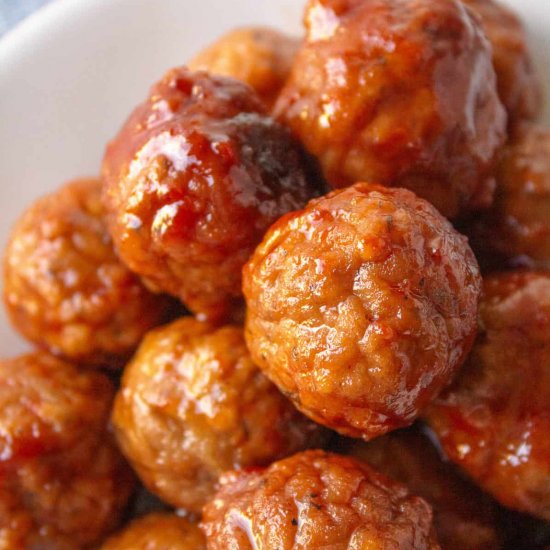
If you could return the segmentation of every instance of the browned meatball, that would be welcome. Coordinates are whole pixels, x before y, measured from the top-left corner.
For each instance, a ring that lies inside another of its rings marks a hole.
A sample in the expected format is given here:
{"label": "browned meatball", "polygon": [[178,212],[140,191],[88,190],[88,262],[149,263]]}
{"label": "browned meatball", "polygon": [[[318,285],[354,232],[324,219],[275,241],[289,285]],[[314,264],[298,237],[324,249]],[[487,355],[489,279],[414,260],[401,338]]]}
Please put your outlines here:
{"label": "browned meatball", "polygon": [[204,509],[202,528],[206,535],[209,550],[225,550],[231,548],[292,550],[403,549],[408,548],[418,550],[439,548],[433,533],[431,508],[421,498],[410,495],[405,487],[392,481],[364,464],[350,458],[318,451],[308,451],[275,463],[265,470],[227,473],[222,480],[222,486],[216,496]]}
{"label": "browned meatball", "polygon": [[358,459],[365,460],[380,472],[406,485],[411,492],[422,497],[433,507],[435,528],[439,542],[445,550],[494,550],[502,547],[502,536],[497,525],[498,506],[474,485],[459,476],[451,465],[443,461],[428,437],[418,429],[397,431],[367,443],[355,440],[349,440],[345,448],[346,453]]}
{"label": "browned meatball", "polygon": [[263,465],[319,442],[322,430],[297,412],[251,361],[241,329],[230,325],[217,330],[191,318],[184,318],[148,335],[124,374],[122,386],[115,403],[113,419],[121,447],[148,488],[174,506],[198,512],[215,490],[219,475],[227,469]]}
{"label": "browned meatball", "polygon": [[369,439],[412,422],[455,373],[470,349],[476,330],[477,302],[481,284],[476,261],[465,239],[432,206],[409,191],[360,183],[312,202],[302,211],[287,216],[272,227],[244,270],[244,290],[248,306],[246,336],[253,359],[305,415],[345,435]]}
{"label": "browned meatball", "polygon": [[461,0],[481,17],[483,27],[491,43],[493,50],[493,62],[497,77],[498,90],[500,98],[508,113],[508,125],[513,129],[526,120],[531,120],[536,117],[540,110],[542,94],[527,42],[527,37],[525,29],[521,21],[515,13],[498,2],[491,0]]}
{"label": "browned meatball", "polygon": [[461,211],[489,205],[494,185],[493,170],[497,152],[505,137],[506,116],[497,94],[490,47],[478,22],[458,0],[309,0],[305,16],[307,39],[297,56],[290,76],[275,107],[275,114],[293,129],[309,150],[319,157],[327,178],[334,187],[342,187],[358,181],[370,181],[411,189],[434,204],[447,216],[454,217]]}
{"label": "browned meatball", "polygon": [[178,68],[171,71],[152,88],[149,98],[135,110],[107,150],[104,161],[105,195],[111,215],[111,230],[120,256],[132,270],[144,277],[149,287],[178,296],[196,315],[213,320],[224,319],[242,299],[241,269],[268,227],[284,213],[302,206],[317,192],[309,181],[306,158],[301,148],[285,129],[267,116],[259,98],[247,85],[236,80]]}
{"label": "browned meatball", "polygon": [[526,264],[539,269],[550,269],[550,132],[537,128],[531,128],[524,131],[521,137],[506,148],[504,156],[497,173],[498,181],[497,191],[493,207],[481,217],[475,217],[466,230],[471,237],[472,246],[487,268],[502,267],[508,264]]}
{"label": "browned meatball", "polygon": [[205,550],[205,545],[204,537],[198,526],[186,519],[172,514],[150,514],[134,521],[122,531],[111,538],[103,544],[102,550]]}
{"label": "browned meatball", "polygon": [[106,428],[114,390],[108,378],[98,373],[82,371],[46,353],[36,353],[0,362],[0,548],[45,548],[52,550],[88,548],[117,526],[133,486],[133,475],[113,444]]}
{"label": "browned meatball", "polygon": [[217,74],[233,77],[250,85],[264,102],[266,106],[271,107],[289,75],[291,66],[301,41],[269,27],[243,27],[228,32],[218,40],[195,56],[189,63],[189,67],[193,70],[204,70]]}
{"label": "browned meatball", "polygon": [[427,417],[448,457],[459,465],[483,488],[492,494],[504,505],[550,520],[550,275],[530,272],[519,272],[492,276],[486,279],[484,286],[484,298],[480,307],[480,334],[468,362],[453,385],[439,397],[429,410]]}
{"label": "browned meatball", "polygon": [[166,315],[169,301],[150,294],[139,281],[117,258],[104,222],[104,213],[101,203],[101,182],[95,179],[72,181],[53,193],[38,200],[29,207],[14,227],[4,258],[4,300],[14,326],[28,339],[52,352],[80,362],[111,367],[120,365],[138,344],[145,332],[161,322]]}

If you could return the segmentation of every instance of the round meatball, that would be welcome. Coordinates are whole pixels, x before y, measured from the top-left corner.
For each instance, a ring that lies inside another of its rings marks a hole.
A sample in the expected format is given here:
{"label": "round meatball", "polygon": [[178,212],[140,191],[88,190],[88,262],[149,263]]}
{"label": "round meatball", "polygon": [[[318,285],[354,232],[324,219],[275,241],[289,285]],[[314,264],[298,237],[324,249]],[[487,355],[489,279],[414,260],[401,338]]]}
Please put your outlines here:
{"label": "round meatball", "polygon": [[350,458],[318,451],[308,451],[275,463],[265,470],[227,473],[222,480],[222,486],[216,496],[204,509],[202,527],[206,535],[209,550],[236,548],[244,550],[258,548],[285,550],[308,550],[325,549],[338,550],[372,548],[412,548],[419,550],[439,548],[433,533],[431,508],[421,498],[411,495],[405,487],[392,481],[364,464]]}
{"label": "round meatball", "polygon": [[215,491],[219,475],[227,469],[263,465],[320,442],[322,430],[301,415],[251,361],[241,329],[232,325],[217,329],[190,318],[184,318],[149,334],[124,373],[122,385],[115,402],[113,420],[121,447],[146,486],[168,503],[198,513],[206,501]]}
{"label": "round meatball", "polygon": [[531,128],[524,131],[521,137],[507,147],[497,173],[498,183],[494,205],[488,212],[468,223],[466,231],[471,237],[472,246],[487,269],[509,265],[525,265],[540,269],[550,269],[550,132],[537,128]]}
{"label": "round meatball", "polygon": [[461,0],[468,6],[481,18],[482,24],[492,46],[493,52],[493,62],[497,77],[498,91],[500,98],[508,113],[508,122],[510,129],[514,129],[526,120],[533,120],[538,115],[541,106],[542,94],[527,42],[527,37],[525,29],[521,21],[515,13],[498,2],[491,0]]}
{"label": "round meatball", "polygon": [[266,27],[244,27],[228,32],[217,41],[196,55],[189,63],[189,67],[193,70],[205,70],[212,73],[233,77],[246,83],[254,89],[267,107],[271,107],[289,75],[291,66],[301,41],[276,30]]}
{"label": "round meatball", "polygon": [[128,526],[103,544],[102,550],[205,550],[205,545],[204,537],[198,526],[183,517],[172,514],[150,514],[139,519],[135,520]]}
{"label": "round meatball", "polygon": [[178,68],[169,72],[151,91],[149,98],[135,110],[107,150],[104,161],[105,198],[110,212],[111,231],[120,256],[132,270],[141,275],[152,289],[165,291],[178,297],[203,320],[220,321],[233,313],[242,302],[241,279],[242,267],[269,226],[284,213],[303,206],[317,191],[312,181],[318,181],[309,171],[309,162],[300,146],[284,128],[267,116],[259,98],[246,84],[229,78]]}
{"label": "round meatball", "polygon": [[550,275],[530,271],[489,276],[484,283],[484,296],[480,308],[480,334],[469,359],[452,386],[441,394],[427,412],[427,417],[448,457],[460,466],[484,489],[506,506],[550,520],[550,385]]}
{"label": "round meatball", "polygon": [[343,187],[358,181],[375,181],[381,184],[408,188],[432,202],[446,216],[453,217],[462,211],[489,205],[494,186],[493,170],[497,152],[505,138],[506,116],[497,94],[490,46],[478,22],[458,0],[309,0],[305,16],[307,39],[297,55],[291,74],[275,106],[275,115],[293,129],[309,150],[319,158],[328,180],[335,187]]}
{"label": "round meatball", "polygon": [[96,372],[86,372],[43,352],[39,352],[0,362],[0,548],[45,548],[58,550],[86,548],[100,540],[118,524],[133,487],[133,475],[114,445],[106,428],[114,390],[108,378]]}
{"label": "round meatball", "polygon": [[355,440],[347,442],[345,452],[355,458],[366,461],[380,472],[406,485],[411,492],[422,497],[433,507],[435,532],[442,547],[446,550],[491,550],[502,548],[502,535],[498,526],[498,509],[495,503],[475,486],[459,476],[453,467],[448,463],[443,461],[428,437],[416,428],[391,433],[367,443]]}
{"label": "round meatball", "polygon": [[433,206],[407,190],[360,183],[312,202],[302,211],[289,215],[272,227],[244,270],[244,290],[248,306],[246,336],[253,359],[294,403],[302,411],[315,420],[345,435],[369,439],[411,423],[448,381],[462,363],[475,337],[477,304],[481,284],[477,264],[465,238],[458,234]]}
{"label": "round meatball", "polygon": [[134,349],[147,331],[164,320],[169,303],[165,298],[159,298],[148,292],[136,277],[117,258],[104,222],[104,213],[101,203],[101,182],[95,178],[70,182],[55,192],[38,200],[29,207],[14,227],[4,258],[4,299],[10,317],[15,327],[32,342],[53,352],[80,363],[110,367],[119,367]]}

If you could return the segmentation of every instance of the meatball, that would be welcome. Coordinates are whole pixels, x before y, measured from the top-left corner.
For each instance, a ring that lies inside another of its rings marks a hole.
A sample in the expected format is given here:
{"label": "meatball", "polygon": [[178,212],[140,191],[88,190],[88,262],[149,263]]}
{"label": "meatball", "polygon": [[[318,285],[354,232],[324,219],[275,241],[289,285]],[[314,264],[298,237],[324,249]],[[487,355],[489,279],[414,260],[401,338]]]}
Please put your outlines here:
{"label": "meatball", "polygon": [[481,17],[483,27],[491,43],[493,50],[493,62],[497,77],[498,91],[501,100],[507,110],[509,126],[512,130],[526,120],[533,120],[538,115],[541,105],[542,95],[539,83],[528,46],[526,32],[521,21],[515,13],[496,1],[490,0],[461,0]]}
{"label": "meatball", "polygon": [[114,390],[109,379],[100,373],[83,371],[42,351],[0,362],[0,548],[46,548],[54,550],[88,548],[117,526],[133,487],[133,475],[112,442],[106,428]]}
{"label": "meatball", "polygon": [[490,276],[484,282],[484,296],[480,308],[480,334],[470,357],[453,385],[441,394],[427,412],[427,417],[448,457],[460,466],[484,489],[506,506],[550,520],[550,374],[550,275],[532,272],[514,272]]}
{"label": "meatball", "polygon": [[537,128],[531,128],[524,131],[519,139],[507,147],[497,173],[498,183],[494,205],[487,213],[473,219],[467,226],[466,231],[471,237],[472,246],[487,269],[499,268],[508,265],[526,265],[539,269],[550,269],[550,132]]}
{"label": "meatball", "polygon": [[205,550],[205,545],[204,537],[197,525],[182,517],[172,514],[150,514],[132,522],[129,526],[103,544],[102,550]]}
{"label": "meatball", "polygon": [[439,548],[433,533],[431,508],[421,498],[411,495],[405,487],[392,481],[364,464],[350,458],[319,451],[307,451],[275,463],[265,470],[226,473],[222,480],[222,486],[216,496],[204,509],[202,527],[206,535],[209,550],[266,548],[282,550],[308,550],[325,549],[338,550],[372,548],[411,548],[418,550]]}
{"label": "meatball", "polygon": [[334,187],[343,187],[358,181],[375,181],[381,184],[408,188],[432,202],[445,216],[454,217],[460,212],[490,204],[494,184],[493,171],[497,152],[505,138],[506,116],[497,94],[490,46],[478,22],[458,0],[309,0],[305,16],[307,40],[298,53],[289,78],[275,106],[275,115],[293,129],[309,150],[319,158],[327,178]]}
{"label": "meatball", "polygon": [[382,473],[406,485],[410,491],[422,497],[433,507],[435,528],[439,542],[445,550],[493,550],[502,547],[502,536],[498,527],[498,506],[474,485],[462,478],[449,463],[443,461],[428,437],[418,429],[393,432],[368,443],[355,440],[347,442],[346,454],[365,461]]}
{"label": "meatball", "polygon": [[101,203],[101,184],[99,180],[88,179],[70,182],[55,192],[38,200],[29,207],[14,227],[4,258],[4,299],[10,317],[15,327],[32,342],[57,354],[81,363],[111,367],[120,366],[133,350],[147,331],[164,320],[170,303],[164,298],[158,298],[147,291],[140,282],[117,258],[104,222],[104,213]]}
{"label": "meatball", "polygon": [[202,51],[190,61],[189,66],[192,70],[205,70],[212,73],[233,77],[250,85],[257,93],[267,107],[271,107],[289,75],[291,66],[300,43],[298,39],[286,35],[274,29],[266,27],[244,27],[228,32],[217,41]]}
{"label": "meatball", "polygon": [[259,98],[247,85],[229,78],[178,68],[169,72],[151,91],[149,99],[137,108],[108,147],[104,161],[105,198],[110,212],[110,228],[120,256],[132,270],[141,275],[152,290],[165,291],[178,297],[202,320],[221,321],[234,313],[242,302],[241,279],[242,267],[269,226],[284,213],[302,207],[310,197],[317,194],[317,181],[304,152],[288,131],[267,116]]}
{"label": "meatball", "polygon": [[113,420],[121,447],[146,486],[169,504],[199,513],[202,506],[215,491],[219,475],[230,468],[261,466],[320,442],[323,430],[303,417],[252,362],[245,345],[242,329],[230,325],[217,330],[191,318],[183,318],[148,335],[124,374],[122,386],[115,401]]}
{"label": "meatball", "polygon": [[462,363],[475,337],[477,304],[481,284],[477,264],[465,238],[458,234],[433,206],[407,190],[360,183],[312,202],[302,211],[287,216],[272,227],[244,270],[244,290],[247,302],[246,337],[253,359],[294,403],[302,411],[315,420],[345,435],[369,439],[411,423],[448,381]]}

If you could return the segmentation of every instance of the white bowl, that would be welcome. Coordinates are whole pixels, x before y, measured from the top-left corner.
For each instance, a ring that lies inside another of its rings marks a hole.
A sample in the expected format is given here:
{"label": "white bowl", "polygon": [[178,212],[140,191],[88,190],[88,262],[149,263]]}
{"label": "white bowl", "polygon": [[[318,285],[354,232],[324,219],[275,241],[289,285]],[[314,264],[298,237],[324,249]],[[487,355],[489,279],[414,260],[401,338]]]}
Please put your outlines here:
{"label": "white bowl", "polygon": [[[0,250],[4,247],[9,229],[23,208],[33,199],[72,177],[97,174],[104,146],[136,103],[144,98],[149,87],[167,68],[184,63],[191,55],[226,30],[236,26],[257,23],[279,27],[293,33],[299,32],[304,0],[137,0],[57,0],[36,13],[0,41],[0,203],[4,213],[0,220]],[[550,93],[550,73],[545,70],[550,64],[550,4],[545,0],[507,0],[523,17],[529,29],[537,63],[547,89]],[[11,356],[28,347],[9,327],[2,308],[0,312],[0,356]],[[544,121],[550,121],[550,108],[548,104]]]}

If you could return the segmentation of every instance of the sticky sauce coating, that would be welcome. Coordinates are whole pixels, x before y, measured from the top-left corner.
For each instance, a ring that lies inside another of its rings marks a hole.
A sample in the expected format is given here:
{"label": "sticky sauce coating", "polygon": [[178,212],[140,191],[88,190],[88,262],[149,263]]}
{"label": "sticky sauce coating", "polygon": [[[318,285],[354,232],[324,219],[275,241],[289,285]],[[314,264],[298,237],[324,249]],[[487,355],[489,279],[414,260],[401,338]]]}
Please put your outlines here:
{"label": "sticky sauce coating", "polygon": [[191,318],[185,318],[149,334],[125,372],[115,404],[113,420],[121,447],[148,488],[174,506],[197,512],[214,492],[220,475],[227,469],[267,465],[273,461],[308,447],[320,444],[324,438],[323,430],[301,415],[253,363],[246,348],[241,327],[227,326],[216,330]]}
{"label": "sticky sauce coating", "polygon": [[427,417],[448,457],[465,470],[477,484],[490,493],[505,506],[550,520],[550,396],[550,277],[547,273],[519,272],[487,277],[484,284],[484,297],[480,306],[480,333],[472,354],[453,385],[441,395],[429,409]]}
{"label": "sticky sauce coating", "polygon": [[366,184],[357,184],[312,202],[302,211],[288,215],[272,227],[244,270],[244,288],[247,304],[246,338],[253,359],[294,403],[302,411],[315,420],[343,434],[368,439],[413,422],[420,412],[450,380],[462,363],[475,337],[477,304],[481,283],[477,264],[465,238],[457,233],[435,208],[409,191]]}
{"label": "sticky sauce coating", "polygon": [[537,269],[550,269],[550,132],[537,127],[523,129],[518,139],[510,143],[505,150],[497,174],[498,184],[493,207],[481,216],[477,216],[467,224],[466,231],[470,236],[472,245],[483,267],[491,269],[514,265],[524,265]]}
{"label": "sticky sauce coating", "polygon": [[241,269],[268,227],[284,213],[302,207],[308,199],[318,194],[317,179],[309,176],[309,162],[300,146],[284,128],[267,116],[259,97],[245,84],[233,79],[178,68],[170,71],[152,88],[148,99],[136,109],[107,149],[103,166],[105,197],[110,213],[110,229],[120,256],[132,270],[141,275],[151,288],[177,296],[201,319],[219,321],[231,316],[241,302]]}
{"label": "sticky sauce coating", "polygon": [[497,95],[490,47],[477,19],[457,0],[309,0],[305,11],[306,41],[298,53],[289,79],[275,107],[275,114],[297,134],[309,151],[318,157],[328,180],[334,187],[342,187],[360,181],[374,181],[386,185],[408,188],[434,204],[445,216],[454,217],[461,212],[490,205],[494,186],[493,171],[497,153],[505,138],[506,115]]}
{"label": "sticky sauce coating", "polygon": [[162,322],[167,316],[170,303],[166,298],[153,296],[121,262],[116,255],[106,227],[104,209],[101,203],[101,182],[95,179],[72,181],[52,193],[38,200],[27,209],[13,229],[4,258],[4,301],[14,327],[31,341],[55,353],[81,363],[114,368],[122,365],[148,330]]}
{"label": "sticky sauce coating", "polygon": [[154,513],[133,521],[123,530],[112,537],[102,545],[101,550],[206,550],[204,537],[198,526],[185,518],[170,514],[162,514]]}
{"label": "sticky sauce coating", "polygon": [[252,87],[268,108],[272,107],[275,100],[289,75],[292,64],[300,43],[299,39],[291,37],[277,30],[266,27],[242,27],[228,32],[215,42],[197,54],[188,64],[189,68],[193,70],[204,70],[214,74],[219,74],[235,78],[244,82]]}
{"label": "sticky sauce coating", "polygon": [[498,92],[501,100],[507,110],[509,128],[513,131],[524,122],[535,119],[541,110],[542,98],[542,92],[529,49],[527,41],[527,33],[521,21],[517,15],[499,2],[491,0],[461,0],[481,18],[482,26],[488,37],[493,50],[493,62],[497,77]]}
{"label": "sticky sauce coating", "polygon": [[265,470],[227,473],[224,477],[222,487],[213,500],[205,507],[201,526],[206,535],[209,550],[276,548],[280,550],[304,550],[321,549],[342,550],[372,548],[386,548],[391,549],[412,548],[416,550],[439,549],[433,533],[431,508],[421,498],[411,495],[405,487],[390,480],[364,464],[347,457],[316,451],[307,451],[275,463]]}
{"label": "sticky sauce coating", "polygon": [[134,477],[106,431],[114,389],[107,377],[95,372],[86,372],[45,353],[36,353],[0,362],[0,548],[45,548],[59,550],[77,550],[90,547],[114,529],[121,520],[124,508],[132,492]]}
{"label": "sticky sauce coating", "polygon": [[461,477],[452,465],[442,459],[430,439],[419,430],[413,429],[397,431],[369,442],[354,440],[347,441],[343,449],[345,453],[368,463],[382,473],[406,486],[413,493],[423,498],[433,507],[435,532],[442,547],[446,550],[494,550],[502,547],[503,543],[498,523],[497,507],[495,503],[473,484]]}

